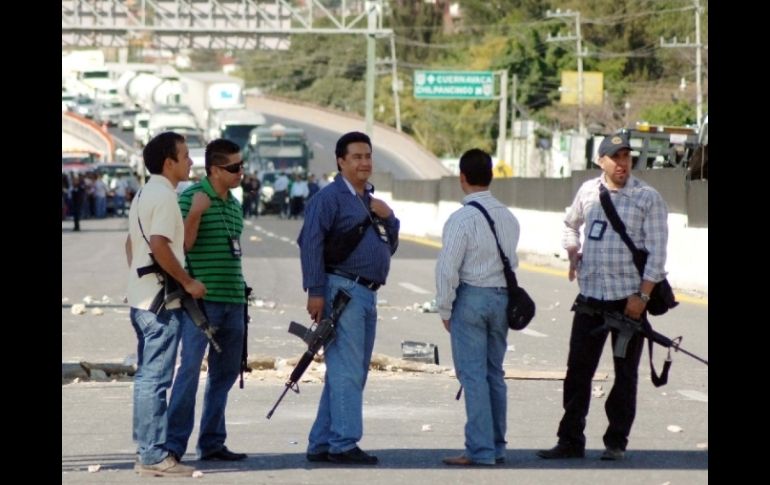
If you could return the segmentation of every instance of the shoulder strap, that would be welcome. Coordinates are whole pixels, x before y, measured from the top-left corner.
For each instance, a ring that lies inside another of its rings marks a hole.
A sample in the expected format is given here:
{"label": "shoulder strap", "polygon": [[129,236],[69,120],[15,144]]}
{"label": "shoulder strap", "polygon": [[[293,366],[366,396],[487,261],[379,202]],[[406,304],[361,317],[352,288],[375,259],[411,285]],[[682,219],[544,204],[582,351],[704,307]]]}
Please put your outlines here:
{"label": "shoulder strap", "polygon": [[514,288],[519,286],[514,272],[512,271],[509,260],[502,250],[495,228],[494,222],[484,207],[476,201],[472,201],[467,204],[478,209],[486,219],[489,224],[495,239],[498,251],[503,263],[505,271],[513,276],[512,281]]}
{"label": "shoulder strap", "polygon": [[640,251],[635,245],[628,235],[625,225],[619,216],[611,200],[609,192],[605,186],[600,183],[600,202],[605,213],[613,229],[617,232],[634,256],[634,262],[641,275],[644,270],[644,265],[639,268],[638,260]]}

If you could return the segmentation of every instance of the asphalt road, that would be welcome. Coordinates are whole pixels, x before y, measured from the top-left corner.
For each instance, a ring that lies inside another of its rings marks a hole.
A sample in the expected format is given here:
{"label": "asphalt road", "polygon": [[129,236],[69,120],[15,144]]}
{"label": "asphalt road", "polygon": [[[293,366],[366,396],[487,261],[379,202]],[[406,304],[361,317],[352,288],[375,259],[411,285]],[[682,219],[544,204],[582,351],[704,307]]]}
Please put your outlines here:
{"label": "asphalt road", "polygon": [[[571,318],[569,307],[577,291],[576,284],[568,282],[563,271],[525,265],[516,274],[538,304],[537,317],[524,332],[510,332],[504,367],[514,378],[508,382],[508,452],[506,464],[492,469],[450,469],[439,462],[442,457],[462,453],[464,414],[463,404],[453,399],[458,387],[452,373],[418,374],[399,372],[372,372],[365,396],[365,437],[360,446],[379,455],[383,464],[373,469],[307,465],[303,453],[321,387],[317,381],[301,384],[301,394],[289,393],[271,421],[264,417],[281,391],[288,371],[264,371],[248,377],[245,390],[233,389],[228,410],[229,447],[249,454],[249,459],[236,465],[195,462],[191,443],[186,460],[204,470],[207,482],[227,484],[270,483],[472,483],[592,484],[620,482],[632,484],[700,484],[708,482],[708,367],[676,353],[668,386],[656,389],[650,382],[646,351],[640,367],[639,406],[626,461],[614,464],[598,461],[606,419],[603,408],[612,378],[611,348],[607,345],[594,382],[598,388],[588,420],[588,456],[585,460],[545,461],[533,455],[536,449],[553,446],[561,408],[561,380],[565,367]],[[135,338],[128,319],[128,308],[122,304],[127,273],[123,247],[126,219],[82,220],[82,233],[71,232],[72,222],[62,222],[62,363],[93,362],[124,362],[136,352]],[[130,434],[132,382],[128,381],[62,383],[62,483],[139,483],[132,470],[134,446]],[[296,241],[301,222],[268,216],[248,221],[242,240],[244,271],[261,305],[250,307],[249,353],[287,359],[299,357],[305,348],[300,340],[286,332],[290,320],[307,323]],[[414,309],[433,298],[436,249],[403,239],[394,259],[387,284],[379,291],[377,353],[399,358],[403,339],[437,344],[441,366],[452,367],[449,337],[436,314]],[[686,303],[652,322],[658,331],[670,336],[684,335],[683,347],[708,359],[708,307],[697,303]],[[103,314],[72,315],[70,306],[88,295],[98,300],[107,295],[111,303],[101,308]],[[665,353],[657,347],[655,357],[659,368]],[[87,466],[101,464],[99,472],[88,473]]]}

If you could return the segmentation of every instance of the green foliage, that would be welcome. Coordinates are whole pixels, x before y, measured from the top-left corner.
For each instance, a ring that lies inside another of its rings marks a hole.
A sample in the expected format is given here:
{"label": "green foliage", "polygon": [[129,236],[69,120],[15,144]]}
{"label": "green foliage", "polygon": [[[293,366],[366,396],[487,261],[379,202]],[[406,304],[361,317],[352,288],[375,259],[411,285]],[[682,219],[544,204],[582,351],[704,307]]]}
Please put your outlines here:
{"label": "green foliage", "polygon": [[696,109],[694,104],[681,100],[673,103],[653,105],[643,110],[641,114],[642,118],[651,124],[658,125],[667,125],[680,126],[696,124]]}
{"label": "green foliage", "polygon": [[[691,49],[661,49],[659,39],[694,40],[694,13],[691,0],[463,0],[460,4],[463,18],[450,23],[448,8],[452,0],[437,0],[432,3],[409,0],[389,0],[385,25],[395,31],[399,79],[404,85],[399,97],[402,129],[438,155],[458,155],[472,145],[491,150],[495,147],[498,129],[497,101],[415,100],[412,93],[413,71],[424,69],[473,70],[505,70],[517,80],[516,101],[521,117],[535,119],[549,127],[561,120],[570,120],[565,128],[572,128],[577,117],[556,115],[562,71],[578,68],[575,41],[548,42],[549,35],[564,36],[575,34],[575,18],[548,18],[545,11],[558,9],[580,11],[584,49],[589,53],[583,57],[584,71],[603,71],[607,102],[603,109],[616,119],[624,117],[623,104],[628,100],[650,123],[683,124],[694,121],[694,99],[664,104],[659,99],[669,84],[675,88],[681,77],[693,81],[694,55]],[[238,53],[247,85],[258,86],[266,92],[364,115],[366,41],[362,35],[294,35],[288,51],[251,51]],[[392,126],[396,125],[389,64],[378,63],[374,119]],[[389,39],[377,39],[377,59],[390,58]],[[708,0],[702,0],[704,11],[702,18],[703,44],[708,44]],[[588,124],[606,120],[586,119]],[[707,67],[707,50],[703,58]],[[197,60],[210,63],[205,57]]]}

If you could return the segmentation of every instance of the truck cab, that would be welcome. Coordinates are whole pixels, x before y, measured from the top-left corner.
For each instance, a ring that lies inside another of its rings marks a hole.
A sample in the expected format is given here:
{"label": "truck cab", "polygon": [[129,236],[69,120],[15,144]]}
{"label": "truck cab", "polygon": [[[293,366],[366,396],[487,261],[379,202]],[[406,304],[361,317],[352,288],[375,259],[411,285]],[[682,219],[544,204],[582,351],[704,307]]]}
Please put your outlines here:
{"label": "truck cab", "polygon": [[[632,169],[644,169],[682,167],[686,165],[698,143],[696,130],[690,127],[668,126],[655,126],[641,121],[633,128],[627,128],[620,131],[628,136],[631,147]],[[598,158],[598,148],[602,139],[610,134],[593,136],[591,147],[588,169]]]}
{"label": "truck cab", "polygon": [[266,124],[266,119],[262,114],[245,109],[239,108],[237,109],[227,109],[214,112],[210,120],[209,129],[209,139],[224,138],[232,141],[238,144],[243,151],[249,140],[250,133],[256,128]]}
{"label": "truck cab", "polygon": [[313,153],[309,146],[304,130],[294,127],[287,127],[280,124],[275,124],[268,127],[258,127],[251,131],[248,142],[243,152],[243,157],[249,172],[253,173],[257,171],[264,172],[280,171],[287,172],[306,172],[313,157]]}

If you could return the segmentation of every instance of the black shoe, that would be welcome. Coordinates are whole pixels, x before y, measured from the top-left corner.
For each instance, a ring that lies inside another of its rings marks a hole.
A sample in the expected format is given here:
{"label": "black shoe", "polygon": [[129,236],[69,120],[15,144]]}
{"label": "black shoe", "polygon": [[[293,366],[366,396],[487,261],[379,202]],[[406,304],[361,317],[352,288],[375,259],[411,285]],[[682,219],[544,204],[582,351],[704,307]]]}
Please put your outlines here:
{"label": "black shoe", "polygon": [[554,459],[577,458],[583,458],[585,455],[585,449],[565,444],[559,443],[551,449],[538,451],[537,455],[544,459]]}
{"label": "black shoe", "polygon": [[373,465],[378,463],[378,458],[368,454],[356,446],[355,448],[341,453],[328,453],[328,457],[329,461],[342,464],[350,464]]}
{"label": "black shoe", "polygon": [[237,453],[231,452],[226,446],[221,449],[217,451],[201,457],[200,459],[204,461],[214,460],[229,461],[236,461],[246,459],[247,455],[244,453]]}
{"label": "black shoe", "polygon": [[501,464],[505,463],[505,457],[499,457],[495,458],[495,464]]}
{"label": "black shoe", "polygon": [[617,448],[607,447],[603,453],[600,458],[601,460],[610,461],[618,461],[624,459],[624,450]]}
{"label": "black shoe", "polygon": [[329,453],[327,452],[321,452],[319,453],[308,453],[307,452],[306,457],[309,462],[329,462]]}

